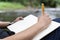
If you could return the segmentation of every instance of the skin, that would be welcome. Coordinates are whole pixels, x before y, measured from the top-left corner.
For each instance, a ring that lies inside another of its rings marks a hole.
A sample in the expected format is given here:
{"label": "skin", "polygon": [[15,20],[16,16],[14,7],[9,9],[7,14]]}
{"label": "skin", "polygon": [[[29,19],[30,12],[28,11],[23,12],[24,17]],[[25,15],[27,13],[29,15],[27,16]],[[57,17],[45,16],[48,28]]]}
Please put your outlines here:
{"label": "skin", "polygon": [[[8,22],[0,21],[0,28],[5,27],[6,27],[12,22]],[[23,17],[18,17],[13,21],[14,23],[20,20],[23,20]]]}
{"label": "skin", "polygon": [[38,22],[29,28],[24,31],[18,33],[14,35],[7,37],[1,40],[32,40],[34,36],[38,34],[40,32],[47,28],[51,22],[51,20],[47,14],[43,14],[45,15],[40,15],[42,16],[38,18]]}

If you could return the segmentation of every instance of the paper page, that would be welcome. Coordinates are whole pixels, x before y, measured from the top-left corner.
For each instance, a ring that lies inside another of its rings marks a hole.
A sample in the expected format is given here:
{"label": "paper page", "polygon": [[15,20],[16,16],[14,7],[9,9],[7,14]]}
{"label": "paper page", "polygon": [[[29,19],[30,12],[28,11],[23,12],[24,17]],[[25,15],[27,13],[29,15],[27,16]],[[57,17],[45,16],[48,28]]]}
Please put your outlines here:
{"label": "paper page", "polygon": [[[28,15],[28,16],[24,18],[24,20],[19,21],[9,26],[8,25],[8,29],[16,33],[23,31],[27,29],[36,23],[37,23],[38,18],[36,16],[32,15]],[[59,23],[52,21],[49,27],[34,37],[33,40],[39,40],[54,30],[60,26],[60,23]]]}
{"label": "paper page", "polygon": [[23,31],[27,29],[36,23],[37,23],[37,17],[36,17],[32,15],[28,15],[28,16],[24,18],[24,19],[13,24],[9,26],[8,25],[8,29],[16,33]]}

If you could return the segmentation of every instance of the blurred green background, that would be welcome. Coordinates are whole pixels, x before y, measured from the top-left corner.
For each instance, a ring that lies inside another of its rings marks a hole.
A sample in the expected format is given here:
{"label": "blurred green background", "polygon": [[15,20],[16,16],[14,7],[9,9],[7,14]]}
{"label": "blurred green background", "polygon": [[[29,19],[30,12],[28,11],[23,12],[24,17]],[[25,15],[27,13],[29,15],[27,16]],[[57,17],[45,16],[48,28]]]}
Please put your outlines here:
{"label": "blurred green background", "polygon": [[40,8],[41,7],[41,3],[44,3],[46,7],[54,7],[52,8],[59,6],[60,6],[59,3],[60,5],[60,0],[0,0],[0,10],[5,9],[21,9],[31,6],[29,7],[33,7]]}
{"label": "blurred green background", "polygon": [[[16,17],[18,17],[18,16],[26,16],[27,14],[29,14],[29,13],[33,13],[33,12],[31,12],[31,10],[30,11],[26,11],[26,12],[24,10],[27,10],[28,9],[31,8],[31,9],[41,9],[41,4],[44,3],[46,8],[57,8],[60,7],[60,0],[0,0],[0,20],[2,20],[2,21],[13,21]],[[15,10],[19,10],[16,12]],[[56,14],[57,16],[59,15],[60,16],[59,14],[58,15]],[[20,10],[20,11],[19,11]],[[22,10],[22,11],[21,11]],[[60,12],[59,12],[60,13]],[[21,15],[22,14],[22,15]]]}

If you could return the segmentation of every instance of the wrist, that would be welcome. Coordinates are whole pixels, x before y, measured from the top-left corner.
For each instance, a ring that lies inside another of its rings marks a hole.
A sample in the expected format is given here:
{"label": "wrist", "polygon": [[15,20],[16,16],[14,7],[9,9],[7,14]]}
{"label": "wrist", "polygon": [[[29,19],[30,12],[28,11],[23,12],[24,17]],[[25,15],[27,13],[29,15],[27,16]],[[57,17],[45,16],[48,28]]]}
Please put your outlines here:
{"label": "wrist", "polygon": [[44,27],[44,25],[43,24],[38,22],[37,25],[40,27]]}
{"label": "wrist", "polygon": [[9,22],[8,26],[14,24],[16,22]]}

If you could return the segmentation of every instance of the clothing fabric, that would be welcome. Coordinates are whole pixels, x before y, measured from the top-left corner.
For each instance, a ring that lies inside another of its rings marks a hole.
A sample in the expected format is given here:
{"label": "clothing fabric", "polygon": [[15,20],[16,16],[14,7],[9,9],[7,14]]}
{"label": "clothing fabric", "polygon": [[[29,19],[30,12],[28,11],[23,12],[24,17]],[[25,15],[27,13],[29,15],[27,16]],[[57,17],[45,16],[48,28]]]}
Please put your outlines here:
{"label": "clothing fabric", "polygon": [[10,36],[14,34],[15,33],[11,31],[6,28],[6,30],[0,28],[0,39],[2,39],[6,37]]}

